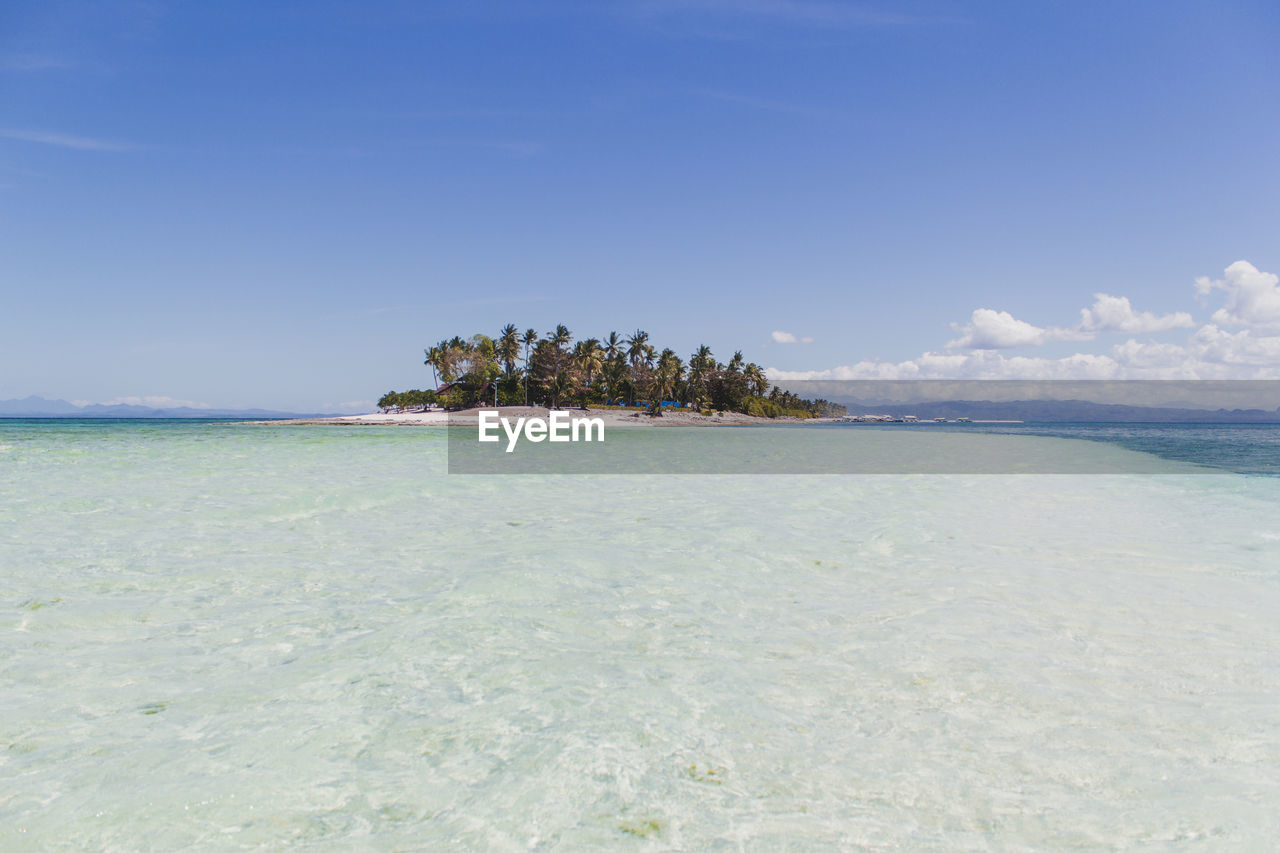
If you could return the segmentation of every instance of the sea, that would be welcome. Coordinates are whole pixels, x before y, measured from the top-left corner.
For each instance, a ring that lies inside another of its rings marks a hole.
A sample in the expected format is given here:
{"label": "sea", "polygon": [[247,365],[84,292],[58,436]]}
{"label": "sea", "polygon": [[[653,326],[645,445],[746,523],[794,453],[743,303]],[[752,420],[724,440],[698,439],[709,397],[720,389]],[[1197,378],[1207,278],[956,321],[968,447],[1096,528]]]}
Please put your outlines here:
{"label": "sea", "polygon": [[[475,475],[450,471],[445,428],[230,425],[213,421],[6,420],[0,432],[0,850],[818,850],[1269,849],[1280,836],[1280,427],[1252,425],[1030,424],[792,429],[788,442],[910,441],[922,452],[969,429],[1001,447],[1032,439],[1080,460],[1079,470],[1019,473],[624,473]],[[654,455],[677,451],[684,430],[636,430]],[[1140,473],[1088,464],[1120,454],[1151,461]],[[702,441],[731,441],[740,430],[701,430]]]}

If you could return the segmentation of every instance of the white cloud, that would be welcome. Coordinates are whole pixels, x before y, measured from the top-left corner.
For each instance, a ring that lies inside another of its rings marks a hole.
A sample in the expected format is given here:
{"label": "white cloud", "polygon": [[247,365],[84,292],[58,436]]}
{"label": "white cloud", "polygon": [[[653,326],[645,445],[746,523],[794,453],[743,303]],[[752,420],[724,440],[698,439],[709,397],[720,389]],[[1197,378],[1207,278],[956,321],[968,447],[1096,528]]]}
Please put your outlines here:
{"label": "white cloud", "polygon": [[1223,280],[1211,280],[1206,277],[1198,278],[1195,283],[1198,296],[1207,296],[1214,290],[1223,290],[1227,295],[1226,304],[1212,315],[1212,322],[1219,325],[1231,325],[1258,328],[1280,328],[1280,277],[1273,273],[1262,272],[1248,262],[1241,260],[1226,267]]}
{"label": "white cloud", "polygon": [[1127,297],[1117,297],[1098,293],[1092,307],[1081,309],[1081,323],[1070,328],[1040,327],[1013,317],[1009,312],[983,308],[974,310],[968,324],[952,324],[961,336],[947,344],[947,348],[1002,349],[1042,345],[1051,341],[1091,340],[1101,332],[1123,332],[1131,334],[1147,334],[1195,326],[1190,314],[1183,312],[1165,315],[1135,311]]}
{"label": "white cloud", "polygon": [[1097,292],[1093,306],[1081,310],[1081,322],[1076,328],[1082,333],[1093,334],[1106,331],[1115,331],[1133,334],[1146,334],[1166,331],[1177,328],[1189,328],[1194,326],[1194,320],[1189,313],[1181,312],[1160,316],[1147,312],[1135,312],[1127,297],[1117,297]]}
{"label": "white cloud", "polygon": [[961,347],[980,349],[1008,348],[1022,346],[1036,346],[1046,342],[1047,330],[1017,319],[1007,312],[984,308],[973,310],[970,323],[964,326],[953,324],[954,328],[962,333],[961,337],[947,344],[948,348]]}
{"label": "white cloud", "polygon": [[987,308],[980,308],[973,311],[969,323],[964,325],[953,324],[953,328],[961,333],[961,337],[948,343],[946,348],[1003,349],[1027,346],[1038,346],[1052,340],[1074,340],[1087,339],[1093,335],[1076,329],[1042,328],[1016,318],[1006,311],[997,311]]}
{"label": "white cloud", "polygon": [[1197,331],[1190,339],[1189,348],[1202,360],[1217,364],[1265,367],[1280,364],[1280,336],[1255,334],[1255,330],[1244,330],[1234,333],[1224,331],[1214,324],[1208,324]]}
{"label": "white cloud", "polygon": [[966,354],[925,353],[918,358],[897,363],[873,361],[863,361],[856,364],[826,370],[790,371],[769,368],[765,371],[771,381],[830,379],[838,380],[867,379],[903,380],[921,379],[1117,379],[1119,364],[1107,355],[1078,354],[1056,359],[1029,357],[1011,357],[989,350],[977,350]]}
{"label": "white cloud", "polygon": [[1190,336],[1185,344],[1141,342],[1132,339],[1114,347],[1112,353],[1126,378],[1193,379],[1280,379],[1280,336],[1256,334],[1256,330],[1226,331],[1211,323],[1202,327]]}
{"label": "white cloud", "polygon": [[802,343],[806,344],[815,342],[813,337],[799,337],[787,331],[772,331],[771,336],[775,343],[786,344]]}
{"label": "white cloud", "polygon": [[789,371],[771,367],[765,370],[771,381],[799,380],[1014,379],[1280,379],[1280,336],[1259,336],[1246,329],[1233,334],[1210,325],[1198,330],[1186,344],[1128,341],[1112,348],[1109,354],[1077,353],[1059,358],[1010,356],[991,350],[976,350],[962,354],[927,352],[916,358],[896,363],[866,360],[853,364],[822,370]]}
{"label": "white cloud", "polygon": [[1222,280],[1196,279],[1196,290],[1202,298],[1220,290],[1226,293],[1226,304],[1181,343],[1130,339],[1102,353],[1079,352],[1060,358],[1009,356],[997,350],[1040,345],[1053,340],[1091,340],[1104,331],[1141,335],[1195,327],[1193,317],[1185,311],[1162,315],[1135,311],[1127,298],[1097,293],[1093,305],[1081,311],[1081,323],[1071,328],[1044,328],[1019,320],[1007,312],[983,308],[974,311],[968,324],[954,326],[962,335],[946,345],[948,349],[965,348],[966,352],[926,352],[916,358],[898,362],[867,360],[823,370],[766,370],[771,380],[946,379],[1280,379],[1280,276],[1261,271],[1243,260],[1228,266]]}
{"label": "white cloud", "polygon": [[1188,375],[1183,375],[1185,371],[1195,372],[1195,361],[1186,347],[1178,344],[1153,342],[1140,342],[1134,339],[1129,340],[1112,348],[1112,356],[1124,371],[1153,371],[1169,378],[1196,378]]}

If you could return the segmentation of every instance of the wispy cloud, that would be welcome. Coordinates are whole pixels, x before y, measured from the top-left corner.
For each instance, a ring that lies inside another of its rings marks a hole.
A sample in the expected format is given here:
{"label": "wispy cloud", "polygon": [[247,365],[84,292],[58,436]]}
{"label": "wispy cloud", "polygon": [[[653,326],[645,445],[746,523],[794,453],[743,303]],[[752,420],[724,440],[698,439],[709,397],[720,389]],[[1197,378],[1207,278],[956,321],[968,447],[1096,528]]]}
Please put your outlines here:
{"label": "wispy cloud", "polygon": [[814,342],[814,338],[806,336],[799,336],[787,331],[776,330],[771,333],[772,340],[776,343],[783,344],[793,344],[797,343],[806,344]]}
{"label": "wispy cloud", "polygon": [[9,139],[78,150],[99,151],[124,151],[134,149],[133,145],[126,143],[48,131],[0,128],[0,137]]}

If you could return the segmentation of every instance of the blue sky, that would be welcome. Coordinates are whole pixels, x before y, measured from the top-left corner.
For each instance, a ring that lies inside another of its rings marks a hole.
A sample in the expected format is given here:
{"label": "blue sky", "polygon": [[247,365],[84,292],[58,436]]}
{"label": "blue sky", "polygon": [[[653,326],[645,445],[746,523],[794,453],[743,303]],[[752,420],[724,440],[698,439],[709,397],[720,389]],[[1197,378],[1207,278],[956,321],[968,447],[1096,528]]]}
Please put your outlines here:
{"label": "blue sky", "polygon": [[384,390],[428,385],[421,348],[453,334],[566,324],[579,337],[642,328],[683,355],[705,342],[724,359],[736,348],[781,376],[949,375],[1280,376],[1280,157],[1280,5],[1264,2],[839,2],[828,0],[356,3],[9,2],[0,12],[0,399],[33,394],[92,402],[161,396],[212,405],[334,410],[365,407]]}

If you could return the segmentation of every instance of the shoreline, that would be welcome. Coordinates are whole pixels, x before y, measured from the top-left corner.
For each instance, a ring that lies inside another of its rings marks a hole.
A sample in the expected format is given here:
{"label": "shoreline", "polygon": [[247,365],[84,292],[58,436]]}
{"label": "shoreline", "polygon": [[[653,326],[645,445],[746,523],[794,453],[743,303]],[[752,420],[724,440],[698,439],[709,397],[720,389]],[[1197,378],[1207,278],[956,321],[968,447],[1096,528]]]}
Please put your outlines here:
{"label": "shoreline", "polygon": [[[650,427],[699,426],[703,427],[833,423],[835,418],[758,417],[734,412],[723,412],[709,416],[689,410],[666,410],[661,417],[650,417],[645,410],[589,409],[560,409],[577,416],[601,418],[607,427]],[[366,414],[334,417],[235,421],[228,425],[343,426],[422,426],[477,425],[480,408],[449,412],[439,411]],[[545,407],[529,406],[495,407],[501,416],[509,418],[532,417],[546,418],[551,410]],[[495,411],[494,407],[485,407],[484,411]]]}

